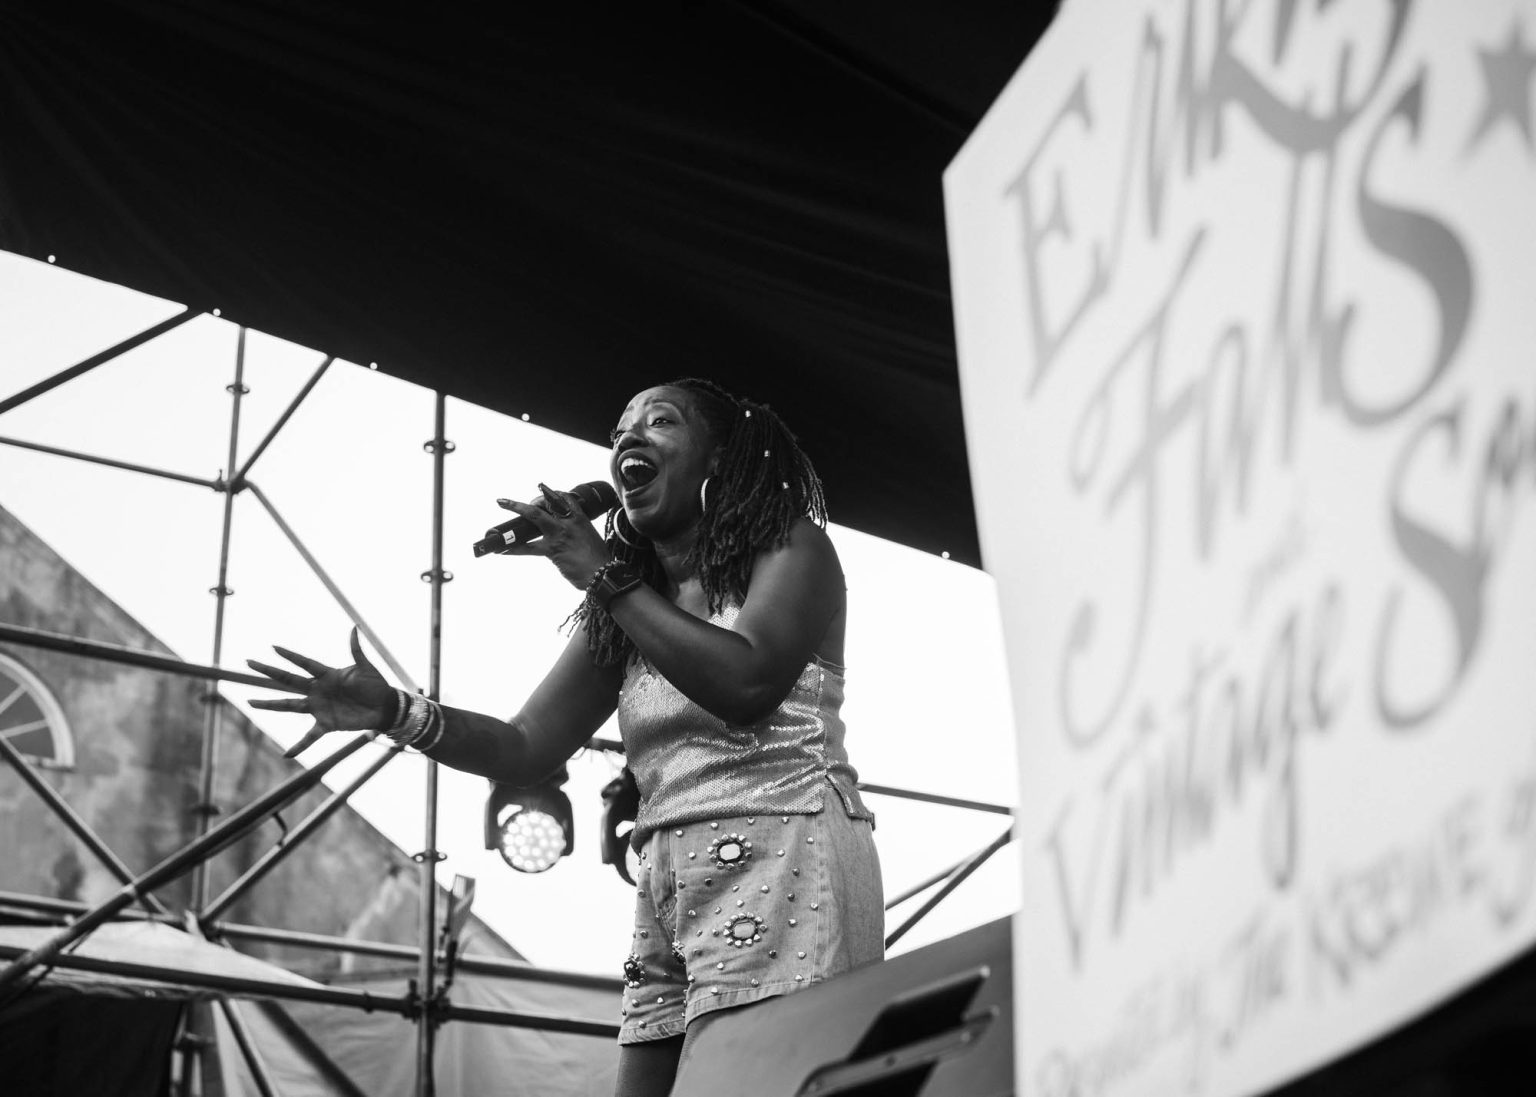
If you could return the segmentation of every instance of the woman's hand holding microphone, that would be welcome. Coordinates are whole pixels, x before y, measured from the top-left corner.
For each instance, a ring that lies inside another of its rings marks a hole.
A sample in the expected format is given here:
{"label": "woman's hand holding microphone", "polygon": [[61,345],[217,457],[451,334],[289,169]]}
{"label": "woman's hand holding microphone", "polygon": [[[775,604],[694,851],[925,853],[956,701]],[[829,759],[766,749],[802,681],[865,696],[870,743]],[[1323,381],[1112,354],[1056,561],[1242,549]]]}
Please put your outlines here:
{"label": "woman's hand holding microphone", "polygon": [[609,554],[602,536],[583,512],[580,499],[572,493],[556,491],[541,483],[537,486],[542,494],[542,505],[503,499],[497,499],[498,505],[531,521],[541,531],[538,539],[514,543],[501,552],[507,555],[535,555],[547,557],[576,589],[585,591],[597,569],[609,562]]}

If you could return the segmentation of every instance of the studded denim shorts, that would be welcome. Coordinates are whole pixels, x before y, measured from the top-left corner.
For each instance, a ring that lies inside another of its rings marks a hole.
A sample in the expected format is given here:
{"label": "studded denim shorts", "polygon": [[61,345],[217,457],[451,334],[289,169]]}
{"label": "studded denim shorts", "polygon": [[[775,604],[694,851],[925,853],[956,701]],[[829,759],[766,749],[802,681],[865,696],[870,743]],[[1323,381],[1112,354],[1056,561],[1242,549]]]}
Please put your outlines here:
{"label": "studded denim shorts", "polygon": [[650,836],[640,854],[633,951],[626,963],[620,1044],[633,1044],[682,1034],[690,1021],[704,1013],[798,990],[883,957],[883,897],[880,868],[869,821],[851,819],[832,795],[825,809],[814,815],[767,815],[721,819],[664,828]]}

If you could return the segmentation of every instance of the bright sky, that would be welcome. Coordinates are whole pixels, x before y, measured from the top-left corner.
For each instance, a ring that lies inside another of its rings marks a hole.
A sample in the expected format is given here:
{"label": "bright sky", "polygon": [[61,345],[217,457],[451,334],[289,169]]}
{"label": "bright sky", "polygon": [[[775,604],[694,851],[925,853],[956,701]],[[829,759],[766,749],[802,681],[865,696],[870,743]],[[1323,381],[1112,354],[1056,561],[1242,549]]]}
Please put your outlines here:
{"label": "bright sky", "polygon": [[[865,781],[984,801],[1015,802],[1012,721],[994,584],[984,573],[833,525],[849,588],[848,699],[844,709],[851,758]],[[355,364],[337,362],[252,470],[251,477],[420,686],[428,682],[431,516],[433,397],[429,391]],[[561,487],[606,477],[606,450],[457,400],[448,401],[446,433],[457,449],[447,460],[444,593],[441,692],[448,704],[504,715],[513,713],[556,656],[576,593],[542,560],[471,556],[470,544],[503,518],[496,497],[529,498],[540,481]],[[188,662],[211,663],[223,496],[201,487],[0,445],[0,502]],[[0,435],[214,479],[227,465],[237,327],[203,316],[0,417]],[[597,858],[598,791],[618,766],[601,754],[574,759],[567,787],[576,817],[576,852],[546,874],[519,875],[483,846],[484,780],[440,768],[439,849],[447,854],[439,879],[477,878],[476,912],[535,963],[616,975],[628,950],[632,889]],[[0,398],[11,395],[177,312],[181,306],[0,252]],[[334,663],[346,662],[349,621],[254,497],[236,498],[222,663],[241,670],[246,657],[272,661],[274,642]],[[896,894],[985,846],[1007,827],[1002,816],[883,798],[872,797],[888,896]],[[323,354],[253,332],[248,334],[238,462],[242,463],[323,359]],[[894,954],[1013,912],[1018,903],[1016,851],[1000,852],[901,941]],[[408,852],[423,848],[425,762],[413,755],[396,760],[352,799],[353,806]],[[298,739],[308,721],[244,707],[255,690],[225,685],[224,691],[283,746]],[[510,390],[532,389],[555,363],[512,360],[505,367]],[[916,908],[922,896],[888,914],[888,930]],[[313,762],[344,740],[338,737],[305,754]],[[331,776],[338,785],[357,769],[342,767]],[[351,760],[361,769],[377,747]],[[828,485],[835,519],[838,487]],[[636,391],[659,379],[636,377]]]}

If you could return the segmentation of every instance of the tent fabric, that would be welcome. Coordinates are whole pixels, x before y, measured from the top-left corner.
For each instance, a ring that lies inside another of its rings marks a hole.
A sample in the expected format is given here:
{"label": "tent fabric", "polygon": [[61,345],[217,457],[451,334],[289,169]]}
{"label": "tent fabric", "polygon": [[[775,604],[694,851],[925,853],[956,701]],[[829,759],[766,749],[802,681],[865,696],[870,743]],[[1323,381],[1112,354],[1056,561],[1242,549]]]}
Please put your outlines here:
{"label": "tent fabric", "polygon": [[1053,6],[1006,2],[737,0],[422,8],[335,2],[220,5],[134,0],[85,6],[61,2],[0,7],[0,247],[225,316],[239,323],[600,443],[636,389],[667,378],[701,373],[781,411],[825,477],[834,521],[972,563],[978,559],[953,344],[940,173],[1043,30]]}
{"label": "tent fabric", "polygon": [[[283,1097],[355,1097],[363,1091],[346,1082],[340,1082],[295,1041],[291,1033],[274,1022],[270,1011],[283,1008],[275,1003],[235,1002],[232,1006],[249,1033],[266,1076],[275,1091]],[[222,1010],[210,1007],[200,1031],[212,1031],[215,1049],[205,1073],[214,1073],[222,1097],[259,1097],[262,1091]]]}

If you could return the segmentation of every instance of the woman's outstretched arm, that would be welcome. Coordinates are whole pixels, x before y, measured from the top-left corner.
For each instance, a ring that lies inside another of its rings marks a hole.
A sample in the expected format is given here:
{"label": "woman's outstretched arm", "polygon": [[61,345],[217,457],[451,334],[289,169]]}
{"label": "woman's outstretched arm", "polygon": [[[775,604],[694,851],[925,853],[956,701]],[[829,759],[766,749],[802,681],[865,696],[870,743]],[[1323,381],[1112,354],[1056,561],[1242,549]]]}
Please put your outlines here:
{"label": "woman's outstretched arm", "polygon": [[548,775],[584,745],[615,711],[622,668],[597,668],[591,659],[584,630],[575,630],[559,658],[516,715],[507,721],[469,711],[444,707],[445,727],[443,736],[425,754],[444,765],[518,786],[531,784]]}
{"label": "woman's outstretched arm", "polygon": [[[523,785],[534,783],[559,766],[596,732],[614,711],[622,672],[617,668],[597,668],[590,659],[585,632],[577,629],[555,664],[518,713],[509,720],[442,705],[443,730],[427,754],[441,763],[494,780]],[[354,628],[352,636],[353,665],[337,669],[285,648],[275,649],[309,676],[250,660],[247,665],[270,678],[274,687],[301,696],[251,701],[254,708],[310,714],[315,723],[308,734],[286,754],[293,757],[332,730],[382,730],[396,717],[396,692],[366,657]]]}

